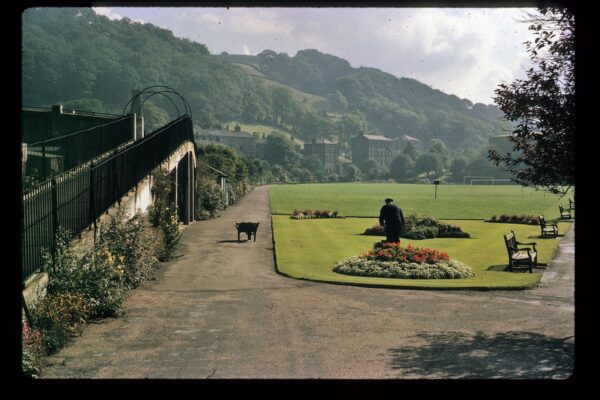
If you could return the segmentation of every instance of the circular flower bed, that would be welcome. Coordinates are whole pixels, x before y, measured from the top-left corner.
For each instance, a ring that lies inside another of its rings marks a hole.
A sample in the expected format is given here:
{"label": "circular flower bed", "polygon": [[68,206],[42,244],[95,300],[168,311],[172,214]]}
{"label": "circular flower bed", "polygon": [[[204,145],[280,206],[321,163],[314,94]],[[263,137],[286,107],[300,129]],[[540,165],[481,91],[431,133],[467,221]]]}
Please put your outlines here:
{"label": "circular flower bed", "polygon": [[414,247],[410,245],[402,248],[399,243],[378,242],[372,250],[366,253],[344,259],[335,264],[333,271],[340,274],[375,277],[409,279],[453,279],[474,277],[474,273],[470,267],[457,260],[450,258],[447,253],[427,248]]}

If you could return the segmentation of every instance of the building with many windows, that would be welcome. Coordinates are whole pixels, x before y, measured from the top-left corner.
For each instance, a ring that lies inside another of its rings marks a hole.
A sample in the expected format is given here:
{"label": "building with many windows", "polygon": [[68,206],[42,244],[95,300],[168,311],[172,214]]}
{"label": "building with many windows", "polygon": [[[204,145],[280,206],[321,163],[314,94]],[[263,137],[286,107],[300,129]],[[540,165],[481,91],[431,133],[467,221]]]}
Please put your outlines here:
{"label": "building with many windows", "polygon": [[393,158],[398,150],[399,140],[393,140],[384,136],[372,134],[361,134],[354,139],[352,146],[352,162],[363,170],[366,161],[370,159],[375,161],[379,167],[389,167]]}
{"label": "building with many windows", "polygon": [[213,129],[209,130],[196,128],[194,133],[197,143],[215,143],[225,145],[232,148],[237,152],[244,155],[254,157],[260,156],[259,152],[257,152],[257,138],[250,134],[242,132],[239,126],[236,126],[234,131]]}
{"label": "building with many windows", "polygon": [[327,174],[339,174],[340,172],[337,160],[338,153],[337,148],[337,144],[325,139],[313,139],[311,143],[305,143],[303,153],[304,157],[306,157],[314,154],[319,158],[324,165]]}

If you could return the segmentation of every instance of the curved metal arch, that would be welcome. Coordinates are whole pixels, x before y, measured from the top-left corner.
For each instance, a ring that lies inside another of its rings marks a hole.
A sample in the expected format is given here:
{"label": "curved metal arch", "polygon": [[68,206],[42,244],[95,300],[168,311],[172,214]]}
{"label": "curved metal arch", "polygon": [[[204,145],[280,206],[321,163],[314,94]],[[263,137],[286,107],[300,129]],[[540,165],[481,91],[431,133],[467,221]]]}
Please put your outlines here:
{"label": "curved metal arch", "polygon": [[[191,107],[186,99],[179,93],[173,89],[165,85],[154,85],[145,88],[142,90],[128,101],[125,106],[122,113],[124,116],[129,105],[129,112],[133,114],[133,106],[136,99],[140,98],[144,94],[151,94],[147,98],[142,101],[138,110],[137,111],[138,115],[140,113],[143,106],[143,103],[151,97],[157,94],[161,94],[169,99],[174,106],[177,111],[179,118],[180,114],[180,111],[175,102],[171,98],[168,94],[173,94],[179,97],[185,109],[185,114],[190,116],[191,119],[192,117]],[[159,89],[165,89],[167,90],[151,90],[154,89]]]}
{"label": "curved metal arch", "polygon": [[[181,115],[179,109],[174,101],[168,96],[164,92],[160,91],[162,92],[147,92],[149,93],[153,93],[148,96],[144,98],[141,102],[139,107],[138,114],[141,113],[141,109],[142,109],[145,102],[154,96],[158,94],[160,94],[167,98],[173,105],[175,108],[178,114],[178,119]],[[132,105],[133,107],[133,102]]]}

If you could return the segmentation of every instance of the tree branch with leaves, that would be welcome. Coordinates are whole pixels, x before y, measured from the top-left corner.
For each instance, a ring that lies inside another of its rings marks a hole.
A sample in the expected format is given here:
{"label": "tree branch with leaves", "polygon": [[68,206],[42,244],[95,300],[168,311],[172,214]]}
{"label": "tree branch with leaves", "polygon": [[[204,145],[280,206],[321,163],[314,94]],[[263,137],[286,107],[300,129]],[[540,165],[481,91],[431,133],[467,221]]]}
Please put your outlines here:
{"label": "tree branch with leaves", "polygon": [[571,9],[542,8],[537,15],[529,15],[525,22],[531,23],[529,28],[535,36],[534,42],[525,42],[527,51],[534,66],[526,72],[526,79],[516,80],[510,84],[501,84],[496,90],[494,100],[505,114],[506,119],[517,123],[509,138],[513,145],[513,152],[502,154],[495,150],[490,150],[488,157],[498,166],[503,166],[513,175],[513,179],[520,184],[546,190],[556,194],[566,194],[575,182],[574,158],[575,145],[575,19]]}

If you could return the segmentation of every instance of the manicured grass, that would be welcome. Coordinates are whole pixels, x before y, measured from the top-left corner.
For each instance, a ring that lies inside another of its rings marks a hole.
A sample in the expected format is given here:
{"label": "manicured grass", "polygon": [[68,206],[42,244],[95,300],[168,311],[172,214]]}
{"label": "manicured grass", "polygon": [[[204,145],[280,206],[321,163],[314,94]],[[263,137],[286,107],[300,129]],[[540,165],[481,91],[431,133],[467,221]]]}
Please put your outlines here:
{"label": "manicured grass", "polygon": [[377,216],[386,197],[392,197],[406,215],[413,211],[420,215],[427,215],[447,219],[488,219],[493,215],[510,214],[526,214],[537,215],[542,214],[549,220],[559,217],[558,203],[568,206],[567,198],[561,199],[555,195],[515,185],[439,185],[436,200],[434,197],[435,185],[382,183],[337,183],[333,184],[305,184],[272,186],[269,191],[272,213],[290,215],[294,209],[311,209],[337,211],[344,216]]}
{"label": "manicured grass", "polygon": [[[519,242],[537,242],[538,262],[549,263],[557,249],[559,239],[539,239],[540,230],[539,226],[512,224],[488,223],[481,221],[456,220],[444,221],[458,225],[472,236],[468,239],[446,239],[412,240],[402,239],[402,245],[426,247],[443,251],[473,268],[475,274],[474,278],[437,280],[431,279],[394,279],[351,276],[334,273],[332,270],[334,263],[344,258],[362,253],[370,249],[375,241],[380,241],[382,237],[360,235],[364,230],[375,223],[376,219],[361,218],[293,220],[286,216],[273,215],[274,237],[278,271],[290,277],[317,281],[369,285],[440,289],[518,289],[534,287],[540,280],[539,270],[534,269],[534,273],[505,272],[507,256],[502,234],[514,230]],[[570,226],[570,222],[559,222],[559,233],[564,234]]]}

